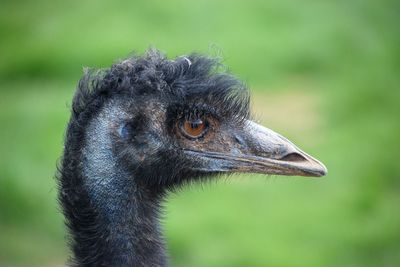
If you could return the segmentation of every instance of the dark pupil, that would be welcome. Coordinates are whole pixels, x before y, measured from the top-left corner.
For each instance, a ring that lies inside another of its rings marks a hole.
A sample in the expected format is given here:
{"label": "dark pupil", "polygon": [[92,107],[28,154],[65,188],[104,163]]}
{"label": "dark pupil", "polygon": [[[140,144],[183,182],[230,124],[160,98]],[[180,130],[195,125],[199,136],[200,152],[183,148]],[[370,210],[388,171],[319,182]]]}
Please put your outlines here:
{"label": "dark pupil", "polygon": [[200,127],[200,126],[203,122],[201,120],[198,120],[190,122],[190,126],[192,129],[196,129]]}

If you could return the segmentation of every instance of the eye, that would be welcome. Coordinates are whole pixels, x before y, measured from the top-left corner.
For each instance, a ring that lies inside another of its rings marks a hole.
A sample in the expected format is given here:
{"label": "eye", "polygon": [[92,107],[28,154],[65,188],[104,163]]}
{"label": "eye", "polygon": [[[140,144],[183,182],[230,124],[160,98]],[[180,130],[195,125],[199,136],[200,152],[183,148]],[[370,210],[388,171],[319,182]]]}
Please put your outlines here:
{"label": "eye", "polygon": [[187,137],[192,138],[197,138],[202,137],[205,133],[207,129],[207,123],[204,121],[200,119],[196,119],[198,120],[189,121],[191,120],[185,120],[182,125],[181,128],[183,132]]}

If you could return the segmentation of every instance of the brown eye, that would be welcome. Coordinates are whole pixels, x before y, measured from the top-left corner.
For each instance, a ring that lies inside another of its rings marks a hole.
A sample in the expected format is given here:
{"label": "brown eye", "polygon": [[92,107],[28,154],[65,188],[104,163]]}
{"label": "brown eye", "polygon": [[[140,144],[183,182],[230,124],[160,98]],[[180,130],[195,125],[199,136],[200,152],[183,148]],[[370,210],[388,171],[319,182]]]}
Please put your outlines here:
{"label": "brown eye", "polygon": [[200,119],[193,121],[185,120],[182,126],[184,134],[188,136],[188,137],[195,138],[201,137],[205,132],[206,130],[206,123]]}

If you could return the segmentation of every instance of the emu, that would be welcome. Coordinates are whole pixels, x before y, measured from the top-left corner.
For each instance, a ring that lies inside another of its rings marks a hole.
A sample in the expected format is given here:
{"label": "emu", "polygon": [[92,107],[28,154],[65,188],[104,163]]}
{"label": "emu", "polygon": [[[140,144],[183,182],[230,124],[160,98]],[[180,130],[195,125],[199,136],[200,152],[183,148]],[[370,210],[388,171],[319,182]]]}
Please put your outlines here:
{"label": "emu", "polygon": [[170,60],[162,53],[154,49],[141,56],[133,56],[102,70],[87,70],[79,82],[73,101],[71,115],[65,135],[65,147],[58,174],[59,199],[70,235],[69,243],[73,255],[69,262],[70,266],[168,266],[168,259],[159,223],[162,202],[169,192],[189,183],[207,180],[214,176],[236,173],[257,173],[279,175],[324,176],[327,171],[323,164],[302,151],[284,137],[252,121],[249,109],[249,92],[246,86],[222,68],[219,60],[198,54],[180,57]]}

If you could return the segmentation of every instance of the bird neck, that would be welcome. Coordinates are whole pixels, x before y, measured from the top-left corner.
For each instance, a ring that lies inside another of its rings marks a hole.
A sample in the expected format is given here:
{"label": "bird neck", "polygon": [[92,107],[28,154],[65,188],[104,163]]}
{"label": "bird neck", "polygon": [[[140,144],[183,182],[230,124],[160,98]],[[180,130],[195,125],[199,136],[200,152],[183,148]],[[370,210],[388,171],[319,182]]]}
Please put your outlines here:
{"label": "bird neck", "polygon": [[78,266],[167,266],[163,239],[160,230],[158,216],[160,209],[161,195],[137,183],[139,177],[134,177],[117,158],[113,151],[112,137],[107,130],[109,126],[107,116],[97,116],[87,127],[87,131],[82,135],[83,140],[74,140],[73,136],[79,136],[80,134],[69,134],[82,128],[78,123],[75,130],[72,122],[67,133],[67,140],[62,172],[60,197],[71,234],[71,244],[74,255],[72,264]]}
{"label": "bird neck", "polygon": [[160,229],[158,216],[160,208],[160,202],[150,192],[140,189],[129,181],[133,177],[128,177],[125,181],[118,183],[114,188],[107,188],[111,191],[100,196],[94,196],[89,192],[88,196],[92,203],[92,210],[98,214],[88,225],[96,227],[92,230],[75,233],[78,235],[84,234],[86,240],[96,240],[95,243],[86,243],[87,247],[81,247],[85,242],[79,244],[80,250],[88,253],[80,259],[94,258],[93,266],[166,266],[165,246]]}
{"label": "bird neck", "polygon": [[[128,196],[127,191],[122,191],[117,195],[104,195],[100,197],[93,197],[89,192],[87,196],[89,200],[90,206],[81,211],[77,211],[75,215],[80,224],[72,234],[75,242],[73,248],[75,259],[79,266],[166,266],[166,259],[164,246],[164,241],[161,234],[158,219],[158,214],[160,207],[159,202],[154,200],[150,193],[137,190],[132,190]],[[95,216],[88,216],[88,213]]]}

